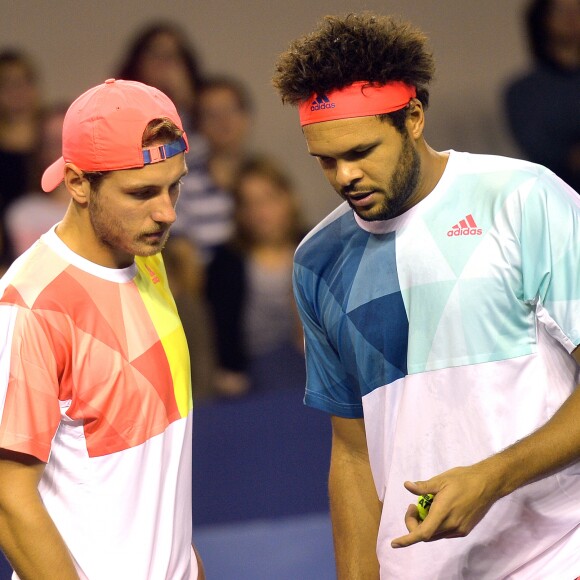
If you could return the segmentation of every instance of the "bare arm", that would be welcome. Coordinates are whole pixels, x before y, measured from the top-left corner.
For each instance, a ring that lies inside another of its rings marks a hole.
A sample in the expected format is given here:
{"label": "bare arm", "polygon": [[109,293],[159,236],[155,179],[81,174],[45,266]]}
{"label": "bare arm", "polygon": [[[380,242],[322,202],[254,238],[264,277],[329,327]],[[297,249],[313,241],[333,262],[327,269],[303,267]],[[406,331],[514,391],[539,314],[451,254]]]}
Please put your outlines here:
{"label": "bare arm", "polygon": [[330,504],[333,529],[334,546],[338,580],[371,580],[379,577],[379,566],[376,554],[376,547],[381,508],[371,474],[363,419],[346,419],[332,416],[333,434],[329,482]]}
{"label": "bare arm", "polygon": [[45,464],[31,456],[0,450],[0,547],[17,573],[21,580],[78,580],[78,575],[69,552],[62,538],[40,499],[37,489]]}
{"label": "bare arm", "polygon": [[206,580],[204,565],[199,553],[196,548],[194,544],[192,546],[197,563],[198,573],[197,580]]}
{"label": "bare arm", "polygon": [[[435,498],[428,515],[422,524],[418,521],[416,506],[409,506],[405,518],[405,522],[410,533],[392,541],[393,547],[405,547],[421,541],[429,541],[467,535],[487,513],[495,501],[511,493],[522,486],[550,475],[580,460],[580,389],[578,386],[551,419],[543,426],[528,436],[502,451],[472,466],[455,468],[422,482],[405,482],[405,487],[414,494],[435,493]],[[580,347],[573,352],[574,357],[580,364]]]}

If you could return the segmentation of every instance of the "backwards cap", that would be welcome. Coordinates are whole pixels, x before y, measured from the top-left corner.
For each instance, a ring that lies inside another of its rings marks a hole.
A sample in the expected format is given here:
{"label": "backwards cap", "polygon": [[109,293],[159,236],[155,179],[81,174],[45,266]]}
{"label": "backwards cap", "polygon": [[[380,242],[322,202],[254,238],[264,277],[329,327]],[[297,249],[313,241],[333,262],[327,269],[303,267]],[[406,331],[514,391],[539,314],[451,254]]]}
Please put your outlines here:
{"label": "backwards cap", "polygon": [[310,124],[333,120],[382,114],[391,112],[404,108],[416,94],[416,88],[401,81],[393,81],[380,85],[364,81],[357,81],[345,87],[330,92],[325,95],[313,95],[299,105],[300,122],[302,126]]}
{"label": "backwards cap", "polygon": [[88,90],[74,101],[66,113],[63,125],[63,135],[62,156],[45,170],[41,181],[42,189],[46,192],[54,190],[63,179],[65,163],[73,163],[84,171],[108,171],[143,167],[147,164],[154,163],[188,150],[187,138],[185,134],[173,143],[144,149],[142,145],[143,132],[152,119],[167,118],[183,131],[182,123],[173,102],[163,93],[157,89],[136,81],[108,79],[102,84]]}

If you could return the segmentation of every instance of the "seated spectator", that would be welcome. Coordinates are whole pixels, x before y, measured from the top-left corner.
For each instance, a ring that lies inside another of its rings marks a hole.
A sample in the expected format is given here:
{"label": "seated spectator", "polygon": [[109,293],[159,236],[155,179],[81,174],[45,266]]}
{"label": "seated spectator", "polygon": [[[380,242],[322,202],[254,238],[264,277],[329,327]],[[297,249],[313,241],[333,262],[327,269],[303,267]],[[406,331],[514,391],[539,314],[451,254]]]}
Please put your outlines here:
{"label": "seated spectator", "polygon": [[208,151],[206,141],[198,131],[198,108],[199,92],[203,83],[200,64],[195,51],[180,27],[171,23],[154,23],[140,31],[130,45],[123,63],[118,72],[117,77],[130,80],[135,80],[154,86],[167,94],[175,103],[184,122],[190,148],[186,156],[189,173],[183,178],[177,220],[172,229],[174,233],[188,238],[194,245],[204,263],[209,260],[215,247],[225,242],[231,236],[233,203],[229,194],[214,183],[208,171]]}
{"label": "seated spectator", "polygon": [[206,139],[209,147],[209,158],[208,165],[209,171],[214,181],[220,188],[231,191],[236,174],[247,156],[247,147],[252,120],[252,105],[249,94],[242,83],[233,78],[224,76],[217,76],[206,80],[199,96],[199,123],[200,131]]}
{"label": "seated spectator", "polygon": [[218,249],[208,268],[207,279],[207,294],[215,326],[218,367],[214,384],[216,392],[223,396],[239,396],[246,393],[285,387],[303,388],[305,381],[301,330],[294,304],[291,285],[293,255],[303,232],[298,200],[287,175],[268,158],[256,158],[247,161],[240,170],[234,189],[236,229],[232,241]]}
{"label": "seated spectator", "polygon": [[16,256],[22,253],[43,234],[62,219],[70,202],[70,196],[63,181],[56,189],[49,193],[45,193],[40,190],[40,177],[45,168],[61,155],[62,149],[62,128],[65,114],[69,106],[64,105],[57,105],[48,109],[43,113],[40,123],[40,141],[35,164],[31,174],[35,185],[33,189],[11,203],[6,212],[6,227],[9,241]]}
{"label": "seated spectator", "polygon": [[506,107],[509,124],[515,139],[525,156],[530,160],[544,165],[551,169],[575,189],[580,192],[580,2],[576,0],[533,0],[529,6],[526,15],[527,30],[531,51],[535,60],[535,69],[510,83],[506,91]]}
{"label": "seated spectator", "polygon": [[39,118],[41,109],[39,84],[37,71],[30,58],[22,51],[8,49],[0,52],[0,230],[2,238],[0,261],[6,266],[15,257],[6,235],[5,218],[5,211],[8,205],[29,188],[29,177],[34,154],[38,141]]}

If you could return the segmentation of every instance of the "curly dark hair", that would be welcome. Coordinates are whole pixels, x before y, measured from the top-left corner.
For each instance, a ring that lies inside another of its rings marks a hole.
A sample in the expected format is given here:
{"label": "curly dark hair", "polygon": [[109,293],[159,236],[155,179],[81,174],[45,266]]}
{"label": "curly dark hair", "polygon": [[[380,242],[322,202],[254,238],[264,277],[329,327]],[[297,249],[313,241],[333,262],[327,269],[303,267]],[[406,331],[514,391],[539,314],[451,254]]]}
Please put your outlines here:
{"label": "curly dark hair", "polygon": [[284,103],[296,105],[306,100],[313,94],[325,94],[333,90],[340,89],[357,81],[365,81],[381,84],[391,81],[402,81],[416,88],[418,98],[426,108],[429,100],[428,85],[434,74],[434,61],[431,53],[427,48],[427,38],[420,30],[405,22],[396,20],[392,17],[363,12],[359,14],[351,13],[345,16],[326,16],[315,31],[292,42],[287,50],[281,54],[277,62],[273,83]]}

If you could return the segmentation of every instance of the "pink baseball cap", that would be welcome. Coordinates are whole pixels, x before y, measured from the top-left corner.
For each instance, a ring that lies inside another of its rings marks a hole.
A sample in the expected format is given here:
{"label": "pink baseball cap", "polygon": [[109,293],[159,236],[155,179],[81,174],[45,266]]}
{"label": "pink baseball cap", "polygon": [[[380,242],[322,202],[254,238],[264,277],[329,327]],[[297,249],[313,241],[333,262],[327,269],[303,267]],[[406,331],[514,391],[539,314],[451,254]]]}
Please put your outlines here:
{"label": "pink baseball cap", "polygon": [[183,126],[174,104],[166,95],[157,89],[139,82],[109,79],[103,83],[85,92],[73,102],[66,113],[63,125],[63,135],[62,156],[45,170],[41,182],[42,189],[46,192],[54,190],[64,178],[65,163],[73,163],[84,171],[108,171],[143,167],[147,164],[161,161],[189,149],[186,134],[175,142],[165,145],[143,148],[142,139],[145,128],[151,120],[158,118],[168,118],[183,131]]}

